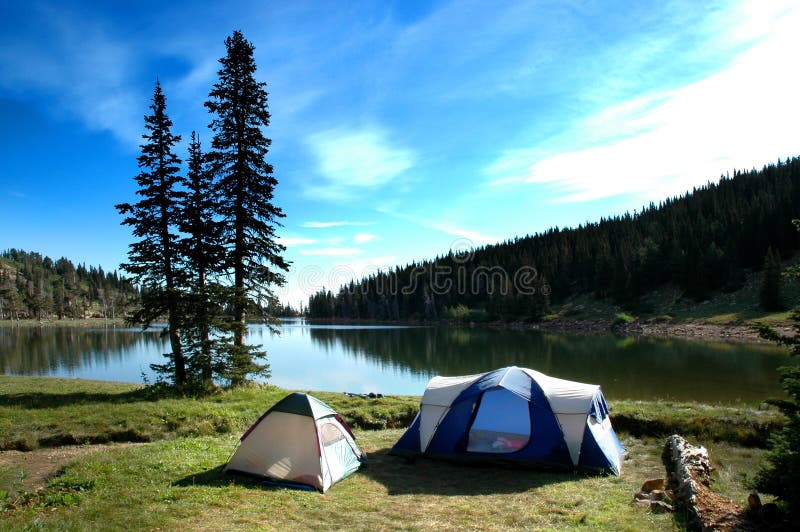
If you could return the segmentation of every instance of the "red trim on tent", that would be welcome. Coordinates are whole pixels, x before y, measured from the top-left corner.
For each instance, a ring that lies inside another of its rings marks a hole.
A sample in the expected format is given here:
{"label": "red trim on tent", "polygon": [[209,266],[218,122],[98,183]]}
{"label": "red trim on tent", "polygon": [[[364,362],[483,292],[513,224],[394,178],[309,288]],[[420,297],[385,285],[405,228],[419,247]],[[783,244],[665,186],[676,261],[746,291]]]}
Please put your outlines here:
{"label": "red trim on tent", "polygon": [[[337,412],[334,416],[335,418],[347,432],[351,437],[354,443],[356,438],[349,426],[342,418]],[[346,441],[355,455],[360,458],[363,454],[360,450],[355,448],[349,441]]]}
{"label": "red trim on tent", "polygon": [[356,438],[349,426],[338,413],[335,413],[334,416],[339,423],[344,427],[351,437],[352,437],[354,441]]}

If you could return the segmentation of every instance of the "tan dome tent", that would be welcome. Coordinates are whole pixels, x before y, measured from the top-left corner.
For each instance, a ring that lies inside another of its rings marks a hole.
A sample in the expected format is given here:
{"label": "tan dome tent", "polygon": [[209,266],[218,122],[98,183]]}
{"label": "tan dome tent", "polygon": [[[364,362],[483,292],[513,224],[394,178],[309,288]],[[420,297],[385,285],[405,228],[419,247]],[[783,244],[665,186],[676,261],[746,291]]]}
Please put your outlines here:
{"label": "tan dome tent", "polygon": [[355,442],[354,436],[340,415],[324,403],[309,395],[301,393],[293,393],[284,398],[259,418],[241,438],[241,443],[224,470],[234,471],[262,477],[275,482],[310,486],[324,492],[336,482],[346,477],[358,469],[364,456]]}

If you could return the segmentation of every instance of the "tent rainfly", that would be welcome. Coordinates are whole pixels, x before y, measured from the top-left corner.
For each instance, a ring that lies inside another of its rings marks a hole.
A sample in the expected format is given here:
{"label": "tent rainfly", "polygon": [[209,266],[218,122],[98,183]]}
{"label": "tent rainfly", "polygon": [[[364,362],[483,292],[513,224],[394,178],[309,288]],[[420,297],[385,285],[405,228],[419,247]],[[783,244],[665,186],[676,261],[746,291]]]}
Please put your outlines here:
{"label": "tent rainfly", "polygon": [[619,475],[621,458],[625,453],[611,425],[608,407],[599,386],[553,378],[536,371],[512,366],[477,375],[454,377],[435,377],[430,380],[424,393],[419,412],[413,423],[389,453],[404,456],[421,454],[435,457],[524,462],[539,465],[599,471]]}
{"label": "tent rainfly", "polygon": [[280,401],[260,417],[241,437],[240,445],[227,464],[225,471],[235,471],[261,477],[280,484],[308,486],[324,492],[336,482],[356,471],[366,457],[360,450],[350,429],[341,416],[323,402],[309,395],[301,393],[292,393]]}

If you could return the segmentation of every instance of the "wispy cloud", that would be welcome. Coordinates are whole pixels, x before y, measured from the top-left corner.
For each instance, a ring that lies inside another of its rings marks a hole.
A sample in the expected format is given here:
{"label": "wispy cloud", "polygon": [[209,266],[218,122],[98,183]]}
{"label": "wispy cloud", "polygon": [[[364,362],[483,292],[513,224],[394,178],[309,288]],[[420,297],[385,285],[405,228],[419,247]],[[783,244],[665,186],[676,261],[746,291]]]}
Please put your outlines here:
{"label": "wispy cloud", "polygon": [[333,129],[313,134],[307,139],[307,143],[317,162],[317,167],[323,181],[310,185],[306,190],[306,194],[312,197],[335,200],[349,199],[361,193],[379,188],[402,176],[413,165],[414,155],[411,150],[396,146],[381,128],[368,128],[361,130]]}
{"label": "wispy cloud", "polygon": [[304,249],[299,252],[303,255],[307,255],[312,256],[316,255],[325,256],[341,256],[358,255],[362,253],[362,250],[357,248],[347,248],[338,247],[334,248],[325,248],[306,250]]}
{"label": "wispy cloud", "polygon": [[277,239],[279,244],[287,247],[305,245],[316,244],[317,240],[309,238],[301,237],[281,237]]}
{"label": "wispy cloud", "polygon": [[347,226],[365,226],[374,225],[375,222],[369,221],[365,222],[357,221],[328,221],[326,222],[314,221],[303,222],[302,227],[307,228],[329,228]]}
{"label": "wispy cloud", "polygon": [[355,235],[353,239],[356,244],[360,244],[368,242],[373,240],[378,237],[374,234],[368,233],[360,233]]}
{"label": "wispy cloud", "polygon": [[30,196],[24,193],[14,190],[11,190],[7,191],[8,195],[14,198],[22,200],[26,200],[30,199]]}
{"label": "wispy cloud", "polygon": [[400,219],[412,222],[418,225],[429,229],[433,229],[452,236],[458,237],[462,241],[452,243],[460,249],[474,245],[478,245],[495,243],[503,240],[497,236],[485,234],[479,231],[465,228],[461,225],[446,220],[434,219],[397,212],[389,209],[381,208],[378,212]]}
{"label": "wispy cloud", "polygon": [[562,201],[586,201],[629,193],[655,198],[682,193],[733,168],[747,168],[797,153],[794,130],[800,118],[800,107],[796,103],[800,88],[800,77],[785,64],[785,51],[800,49],[800,35],[796,30],[800,22],[800,8],[772,20],[768,33],[729,67],[704,79],[673,90],[651,93],[608,108],[573,125],[564,136],[552,139],[542,147],[508,151],[486,168],[489,184],[497,186],[525,183],[551,186]]}
{"label": "wispy cloud", "polygon": [[[484,234],[478,231],[463,228],[447,222],[431,221],[422,220],[421,224],[431,228],[461,239],[465,239],[475,245],[489,244],[499,242],[501,239],[495,236]],[[458,244],[458,248],[462,248],[467,244],[463,242]]]}
{"label": "wispy cloud", "polygon": [[65,112],[79,119],[90,129],[110,131],[120,140],[129,145],[139,144],[141,129],[142,102],[147,99],[131,81],[131,72],[137,70],[139,60],[128,44],[116,38],[91,16],[83,13],[79,16],[58,4],[35,4],[31,9],[35,14],[35,22],[31,22],[31,31],[25,33],[22,39],[16,34],[14,43],[0,44],[0,86],[10,91],[37,92],[52,98],[51,110],[57,114]]}

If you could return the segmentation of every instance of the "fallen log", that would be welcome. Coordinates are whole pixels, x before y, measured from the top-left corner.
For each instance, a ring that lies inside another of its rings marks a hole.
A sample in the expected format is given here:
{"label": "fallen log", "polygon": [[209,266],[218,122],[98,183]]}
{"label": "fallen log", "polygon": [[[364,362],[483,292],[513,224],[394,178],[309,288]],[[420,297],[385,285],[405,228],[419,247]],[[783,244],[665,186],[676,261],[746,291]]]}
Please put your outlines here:
{"label": "fallen log", "polygon": [[667,440],[661,457],[667,472],[666,488],[674,493],[674,507],[685,516],[687,528],[695,530],[715,530],[726,531],[735,530],[742,531],[757,529],[747,518],[746,512],[741,506],[714,493],[710,488],[712,468],[710,462],[708,452],[705,447],[693,445],[679,435],[672,435]]}

